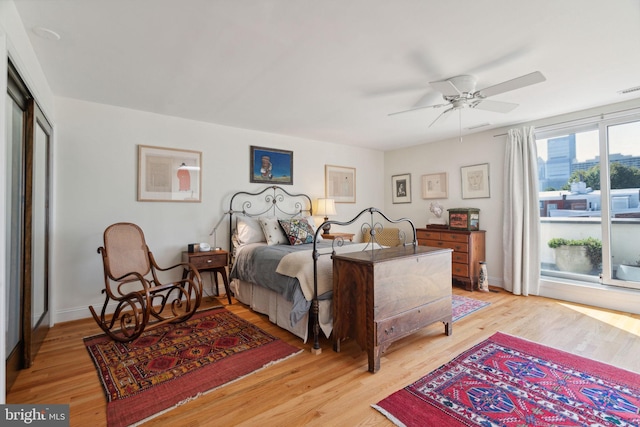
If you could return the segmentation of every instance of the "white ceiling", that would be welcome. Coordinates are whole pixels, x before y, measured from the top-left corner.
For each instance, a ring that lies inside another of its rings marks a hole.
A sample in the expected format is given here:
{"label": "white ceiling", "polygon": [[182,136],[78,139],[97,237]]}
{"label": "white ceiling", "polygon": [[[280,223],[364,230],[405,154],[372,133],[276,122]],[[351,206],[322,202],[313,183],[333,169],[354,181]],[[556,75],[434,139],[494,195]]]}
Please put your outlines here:
{"label": "white ceiling", "polygon": [[[521,105],[508,114],[466,109],[461,110],[463,134],[471,132],[463,129],[490,122],[480,131],[640,97],[640,91],[622,96],[618,91],[640,85],[640,1],[628,0],[270,0],[14,0],[54,95],[266,132],[387,150],[458,136],[460,126],[457,113],[431,128],[427,127],[443,109],[424,109],[391,117],[389,113],[443,101],[427,83],[462,74],[476,75],[479,89],[538,70],[546,76],[547,81],[490,98]],[[33,27],[45,27],[61,35],[59,42],[36,36]]]}

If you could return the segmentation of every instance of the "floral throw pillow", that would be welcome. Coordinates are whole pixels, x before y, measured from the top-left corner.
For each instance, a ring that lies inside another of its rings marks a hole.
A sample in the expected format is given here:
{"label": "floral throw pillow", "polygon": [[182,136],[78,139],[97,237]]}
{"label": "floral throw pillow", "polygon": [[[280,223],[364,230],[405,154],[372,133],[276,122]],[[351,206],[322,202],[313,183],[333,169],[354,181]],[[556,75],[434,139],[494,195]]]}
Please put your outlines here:
{"label": "floral throw pillow", "polygon": [[314,230],[313,229],[306,219],[288,219],[278,221],[285,233],[291,245],[297,245],[309,243],[313,243]]}

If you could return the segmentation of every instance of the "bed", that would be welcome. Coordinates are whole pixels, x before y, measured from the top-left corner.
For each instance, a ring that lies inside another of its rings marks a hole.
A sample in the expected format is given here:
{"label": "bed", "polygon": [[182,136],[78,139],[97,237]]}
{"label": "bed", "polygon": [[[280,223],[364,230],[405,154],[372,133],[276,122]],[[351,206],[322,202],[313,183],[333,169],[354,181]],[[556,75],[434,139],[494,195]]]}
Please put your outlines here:
{"label": "bed", "polygon": [[[386,223],[405,223],[410,233],[399,232],[404,245],[417,245],[415,227],[409,219],[391,220],[376,208],[365,209],[349,221],[327,221],[316,228],[313,215],[311,198],[305,194],[294,194],[279,186],[270,186],[256,192],[241,191],[232,195],[229,205],[229,230],[231,254],[230,285],[237,300],[259,313],[266,314],[271,322],[301,338],[306,343],[312,333],[315,353],[320,351],[319,338],[321,332],[328,338],[331,334],[333,325],[332,312],[332,254],[382,248],[376,240],[376,234],[381,233]],[[322,239],[322,227],[325,223],[336,227],[331,230],[347,226],[358,227],[367,234],[367,243],[351,243],[339,238],[334,240]],[[406,238],[410,234],[409,244]]]}

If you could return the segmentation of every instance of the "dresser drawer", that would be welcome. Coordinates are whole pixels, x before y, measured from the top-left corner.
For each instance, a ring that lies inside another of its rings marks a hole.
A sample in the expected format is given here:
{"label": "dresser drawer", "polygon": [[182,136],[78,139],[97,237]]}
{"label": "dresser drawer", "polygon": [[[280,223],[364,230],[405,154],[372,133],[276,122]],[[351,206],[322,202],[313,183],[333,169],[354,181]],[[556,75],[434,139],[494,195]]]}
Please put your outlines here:
{"label": "dresser drawer", "polygon": [[399,315],[375,322],[376,326],[376,332],[377,346],[388,341],[392,341],[397,339],[412,332],[451,314],[451,297],[450,295],[414,308]]}
{"label": "dresser drawer", "polygon": [[418,242],[422,245],[431,247],[444,248],[448,248],[453,250],[457,252],[461,252],[466,253],[469,251],[469,245],[465,243],[451,242],[447,241],[429,240]]}
{"label": "dresser drawer", "polygon": [[209,255],[197,256],[191,256],[189,261],[197,270],[210,268],[223,267],[227,265],[227,254],[207,254]]}
{"label": "dresser drawer", "polygon": [[454,251],[452,254],[452,262],[457,263],[459,263],[468,264],[469,258],[469,256],[467,252],[458,252]]}
{"label": "dresser drawer", "polygon": [[444,241],[427,241],[433,244],[427,244],[427,246],[431,246],[443,248],[448,248],[453,250],[457,252],[467,253],[469,250],[469,246],[467,243],[463,243]]}
{"label": "dresser drawer", "polygon": [[439,240],[423,240],[421,244],[425,246],[442,248],[446,248],[447,247],[443,241]]}
{"label": "dresser drawer", "polygon": [[440,239],[445,241],[454,242],[468,243],[469,238],[468,235],[464,234],[452,233],[443,232],[438,234],[442,235],[441,236]]}
{"label": "dresser drawer", "polygon": [[431,240],[441,240],[441,232],[422,230],[417,229],[419,230],[416,230],[418,239]]}
{"label": "dresser drawer", "polygon": [[469,264],[455,263],[456,262],[452,263],[452,274],[453,276],[457,276],[468,277],[469,275]]}

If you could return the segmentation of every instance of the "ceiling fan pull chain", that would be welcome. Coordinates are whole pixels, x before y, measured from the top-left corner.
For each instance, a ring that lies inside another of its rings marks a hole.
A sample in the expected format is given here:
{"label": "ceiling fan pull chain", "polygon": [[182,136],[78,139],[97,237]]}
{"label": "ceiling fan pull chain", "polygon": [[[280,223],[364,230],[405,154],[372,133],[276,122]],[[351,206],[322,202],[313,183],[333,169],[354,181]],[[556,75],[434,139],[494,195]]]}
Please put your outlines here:
{"label": "ceiling fan pull chain", "polygon": [[462,109],[458,109],[459,115],[459,142],[462,142],[462,130],[461,119]]}

